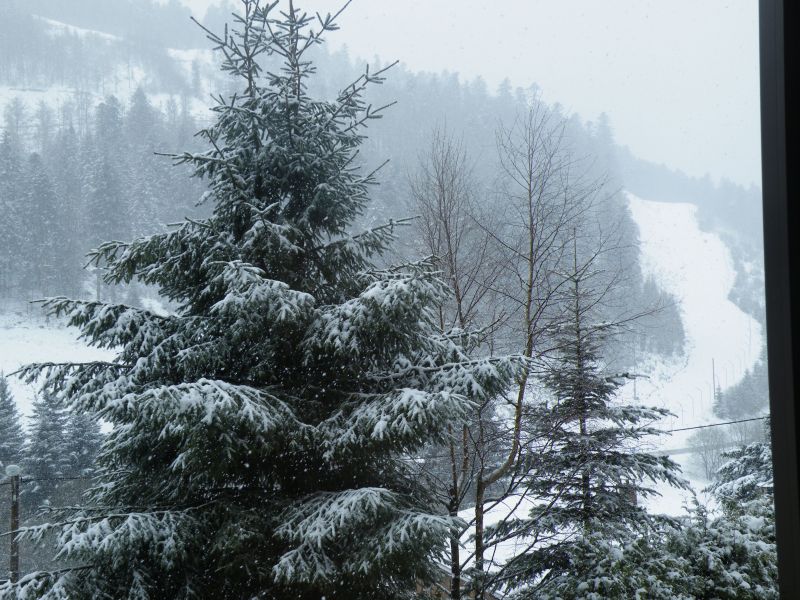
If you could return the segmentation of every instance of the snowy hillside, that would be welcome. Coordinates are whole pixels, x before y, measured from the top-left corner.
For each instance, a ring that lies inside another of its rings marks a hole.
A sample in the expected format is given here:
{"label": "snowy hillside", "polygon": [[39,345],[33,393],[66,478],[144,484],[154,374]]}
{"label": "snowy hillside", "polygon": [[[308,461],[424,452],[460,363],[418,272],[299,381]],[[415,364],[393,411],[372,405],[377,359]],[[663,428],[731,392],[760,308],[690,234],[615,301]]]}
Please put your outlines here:
{"label": "snowy hillside", "polygon": [[[0,372],[10,374],[25,364],[33,362],[60,362],[73,361],[77,362],[109,358],[109,353],[88,347],[77,339],[77,330],[68,328],[51,320],[49,322],[39,315],[37,307],[33,307],[20,307],[15,310],[4,309],[0,314]],[[26,417],[30,416],[32,402],[36,392],[35,386],[26,384],[15,377],[9,377],[8,381],[19,408]]]}
{"label": "snowy hillside", "polygon": [[[728,298],[736,276],[729,250],[717,235],[700,230],[696,218],[697,207],[691,204],[652,202],[629,194],[631,213],[640,230],[641,267],[678,299],[687,338],[685,364],[678,366],[642,365],[650,380],[636,382],[639,400],[670,409],[677,417],[670,422],[670,428],[680,428],[703,424],[713,419],[712,360],[716,382],[723,391],[739,382],[747,370],[752,368],[758,358],[763,343],[761,328],[757,321],[745,313]],[[676,432],[671,441],[679,444],[687,437]],[[633,395],[632,384],[626,392]]]}
{"label": "snowy hillside", "polygon": [[[649,201],[629,194],[631,212],[640,230],[640,257],[643,270],[653,275],[661,285],[678,299],[687,340],[685,356],[681,364],[669,365],[661,363],[641,365],[640,370],[649,378],[637,381],[636,392],[640,402],[670,409],[676,416],[661,426],[665,429],[681,429],[720,421],[712,412],[713,400],[712,376],[722,392],[740,381],[746,372],[755,365],[764,342],[760,324],[729,299],[736,275],[731,253],[719,236],[700,230],[696,217],[697,207],[692,204]],[[690,494],[661,485],[662,496],[650,499],[651,510],[679,515]],[[683,449],[690,445],[688,438],[693,430],[674,432],[658,441],[662,450]],[[672,456],[689,472],[692,454],[683,453]],[[697,492],[707,485],[705,480],[693,480],[692,486]],[[633,385],[629,384],[625,390],[628,398],[633,398]]]}
{"label": "snowy hillside", "polygon": [[[126,105],[136,90],[142,86],[147,92],[151,103],[160,110],[165,111],[170,100],[187,102],[191,113],[201,124],[210,121],[208,94],[213,87],[208,81],[217,71],[213,53],[208,49],[159,49],[151,56],[134,49],[124,38],[101,31],[86,29],[52,19],[31,15],[54,44],[64,39],[80,42],[80,60],[86,62],[87,71],[90,75],[68,83],[63,76],[57,77],[51,74],[47,83],[27,84],[0,81],[0,114],[12,100],[19,99],[31,110],[42,103],[58,113],[65,104],[72,103],[87,112],[111,94],[117,98]],[[158,71],[172,72],[172,77],[165,75]]]}
{"label": "snowy hillside", "polygon": [[[676,416],[658,425],[665,430],[685,428],[720,421],[712,412],[712,358],[716,367],[716,379],[722,391],[736,384],[757,361],[763,342],[760,324],[728,299],[736,276],[730,251],[718,236],[701,230],[696,219],[697,207],[693,204],[649,201],[628,193],[632,215],[639,228],[642,269],[678,300],[687,340],[684,356],[670,364],[660,360],[643,361],[636,371],[647,377],[626,385],[621,392],[624,399],[633,401],[634,391],[640,403],[670,409]],[[656,488],[662,495],[648,500],[647,505],[650,511],[678,516],[682,513],[692,494],[663,485]],[[521,517],[526,515],[532,504],[526,497],[512,496],[504,498],[486,511],[486,525],[490,526],[512,515]],[[527,548],[527,540],[509,539],[486,552],[489,562],[502,563]],[[686,448],[690,431],[677,431],[654,441],[657,449],[664,451]],[[700,492],[709,482],[690,476],[691,487],[706,503],[712,501]],[[682,453],[672,456],[689,472],[691,454]],[[468,539],[472,532],[468,530],[462,542],[468,557],[475,547]],[[474,517],[473,509],[465,509],[459,515],[469,523]]]}

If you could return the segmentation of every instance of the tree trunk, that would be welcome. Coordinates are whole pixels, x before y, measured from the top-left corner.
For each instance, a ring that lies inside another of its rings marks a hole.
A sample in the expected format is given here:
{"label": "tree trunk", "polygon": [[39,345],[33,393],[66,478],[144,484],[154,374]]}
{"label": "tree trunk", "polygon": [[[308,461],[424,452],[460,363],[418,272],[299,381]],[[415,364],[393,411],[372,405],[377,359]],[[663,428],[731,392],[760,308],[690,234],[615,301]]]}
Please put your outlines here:
{"label": "tree trunk", "polygon": [[478,477],[476,491],[475,522],[475,557],[476,581],[475,600],[485,600],[484,585],[484,513],[485,491],[485,483],[482,477]]}
{"label": "tree trunk", "polygon": [[[450,596],[451,600],[461,600],[461,571],[460,560],[459,537],[455,533],[451,538],[450,544],[451,546],[451,583]],[[456,517],[458,513],[457,508],[451,506],[450,515]]]}

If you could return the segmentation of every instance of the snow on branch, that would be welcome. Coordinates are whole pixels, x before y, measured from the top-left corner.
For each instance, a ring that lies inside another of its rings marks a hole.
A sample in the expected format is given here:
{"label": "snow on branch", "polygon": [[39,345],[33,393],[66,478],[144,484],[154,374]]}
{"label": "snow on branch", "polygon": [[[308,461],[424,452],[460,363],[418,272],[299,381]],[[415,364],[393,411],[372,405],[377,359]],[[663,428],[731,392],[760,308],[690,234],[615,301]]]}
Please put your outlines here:
{"label": "snow on branch", "polygon": [[218,315],[230,317],[253,311],[277,322],[297,319],[310,316],[310,310],[315,304],[314,298],[309,294],[292,290],[283,282],[267,279],[263,270],[241,261],[234,261],[223,264],[220,273],[208,283],[210,287],[221,281],[226,290],[225,296],[211,307],[211,312]]}
{"label": "snow on branch", "polygon": [[337,456],[356,448],[385,446],[393,451],[402,448],[410,449],[418,445],[421,439],[429,439],[440,432],[442,422],[450,420],[455,421],[465,418],[471,408],[471,404],[465,397],[446,390],[433,392],[404,388],[366,402],[362,400],[351,409],[343,408],[318,426],[318,430],[322,433],[325,447],[324,457],[328,460],[335,460]]}

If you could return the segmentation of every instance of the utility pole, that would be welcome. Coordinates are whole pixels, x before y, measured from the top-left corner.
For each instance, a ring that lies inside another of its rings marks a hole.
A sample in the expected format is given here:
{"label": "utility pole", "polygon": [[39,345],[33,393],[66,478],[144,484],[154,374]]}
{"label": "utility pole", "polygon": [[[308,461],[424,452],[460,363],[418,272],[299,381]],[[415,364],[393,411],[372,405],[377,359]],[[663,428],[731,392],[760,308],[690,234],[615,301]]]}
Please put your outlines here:
{"label": "utility pole", "polygon": [[[636,358],[636,340],[634,340],[633,347],[634,374],[635,375],[638,370],[638,366]],[[633,381],[633,389],[634,403],[638,402],[637,389],[637,377],[634,376]]]}
{"label": "utility pole", "polygon": [[715,366],[714,359],[712,356],[712,403],[717,400],[716,399],[716,391]]}
{"label": "utility pole", "polygon": [[6,468],[6,474],[10,479],[11,488],[10,539],[9,566],[9,577],[12,584],[17,584],[19,577],[19,545],[16,533],[19,529],[19,518],[20,514],[19,509],[19,490],[21,468],[16,465],[8,465]]}

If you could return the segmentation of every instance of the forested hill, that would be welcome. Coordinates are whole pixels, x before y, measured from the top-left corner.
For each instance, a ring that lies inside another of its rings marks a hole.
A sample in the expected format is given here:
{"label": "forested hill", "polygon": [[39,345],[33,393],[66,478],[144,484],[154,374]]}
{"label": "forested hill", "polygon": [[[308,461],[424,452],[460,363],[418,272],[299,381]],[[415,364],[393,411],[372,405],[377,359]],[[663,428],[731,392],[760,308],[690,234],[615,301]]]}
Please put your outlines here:
{"label": "forested hill", "polygon": [[[175,0],[164,3],[130,0],[109,3],[102,0],[11,0],[0,5],[0,107],[3,111],[0,151],[0,200],[5,217],[0,226],[0,295],[24,299],[55,294],[100,295],[94,275],[80,270],[86,251],[106,238],[122,239],[162,229],[168,223],[188,215],[201,215],[202,183],[154,152],[176,152],[200,147],[191,134],[211,120],[209,92],[230,92],[230,82],[220,73],[203,32],[189,20],[189,12]],[[369,223],[413,214],[408,184],[423,166],[435,131],[444,132],[460,143],[474,183],[474,194],[488,205],[496,202],[503,189],[497,146],[498,131],[513,128],[537,92],[536,86],[514,88],[508,81],[493,91],[481,80],[464,81],[455,73],[414,73],[399,65],[389,70],[385,84],[375,89],[369,99],[376,108],[394,102],[383,119],[372,122],[361,159],[367,171],[389,161],[379,172],[380,186],[373,191],[376,201],[366,219]],[[679,353],[682,341],[679,313],[655,281],[645,281],[637,265],[637,231],[621,191],[626,188],[654,199],[691,201],[716,211],[730,208],[720,197],[750,203],[754,192],[733,187],[685,197],[684,175],[629,157],[613,141],[613,125],[603,116],[590,121],[562,113],[558,106],[541,107],[564,122],[564,137],[581,179],[604,181],[603,210],[597,212],[620,240],[613,260],[627,270],[625,302],[640,306],[667,305],[658,318],[676,326],[658,328],[664,335],[646,342],[658,351]],[[316,55],[319,91],[332,98],[340,82],[354,78],[364,66],[341,51]],[[226,11],[212,7],[203,24],[219,31]],[[412,235],[403,248],[414,252]]]}

